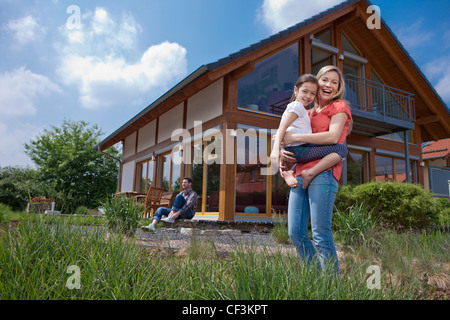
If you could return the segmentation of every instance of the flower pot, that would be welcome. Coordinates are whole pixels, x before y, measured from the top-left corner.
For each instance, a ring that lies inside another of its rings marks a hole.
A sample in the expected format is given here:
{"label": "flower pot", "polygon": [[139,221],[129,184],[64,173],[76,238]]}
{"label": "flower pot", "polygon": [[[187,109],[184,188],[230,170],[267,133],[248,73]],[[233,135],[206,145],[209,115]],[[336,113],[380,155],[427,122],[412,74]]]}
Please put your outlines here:
{"label": "flower pot", "polygon": [[52,208],[52,207],[51,203],[28,203],[27,206],[26,211],[29,213],[43,213],[47,210],[51,210]]}

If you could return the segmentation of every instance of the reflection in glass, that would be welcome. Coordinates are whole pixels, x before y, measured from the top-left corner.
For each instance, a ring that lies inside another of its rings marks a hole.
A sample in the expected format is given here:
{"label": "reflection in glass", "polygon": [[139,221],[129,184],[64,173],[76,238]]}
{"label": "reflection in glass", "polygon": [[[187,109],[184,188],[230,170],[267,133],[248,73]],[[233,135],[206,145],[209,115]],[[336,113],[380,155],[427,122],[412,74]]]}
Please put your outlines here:
{"label": "reflection in glass", "polygon": [[222,140],[221,136],[216,138],[212,138],[207,144],[205,159],[207,164],[206,177],[206,205],[205,212],[219,212],[219,200],[220,178],[220,164],[221,146]]}
{"label": "reflection in glass", "polygon": [[244,135],[238,133],[237,140],[237,155],[244,155],[244,161],[237,161],[236,184],[236,212],[255,213],[266,213],[266,202],[267,176],[262,174],[262,168],[266,168],[266,165],[261,163],[261,158],[257,155],[267,156],[267,140],[266,136],[260,137],[254,134]]}
{"label": "reflection in glass", "polygon": [[406,182],[406,161],[403,159],[394,159],[395,163],[395,181],[398,182]]}
{"label": "reflection in glass", "polygon": [[376,177],[376,181],[380,181],[385,182],[393,181],[393,159],[391,158],[380,156],[375,156]]}
{"label": "reflection in glass", "polygon": [[347,183],[351,185],[358,185],[364,183],[364,158],[363,154],[355,153],[350,151],[347,157]]}
{"label": "reflection in glass", "polygon": [[254,70],[250,73],[242,77],[238,81],[238,107],[245,108],[281,115],[285,109],[292,95],[294,86],[299,74],[299,66],[298,43],[287,48],[260,62],[256,63]]}
{"label": "reflection in glass", "polygon": [[146,193],[149,187],[152,186],[153,177],[154,161],[150,160],[139,164],[138,169],[138,177],[140,177],[137,182],[138,184],[136,189],[138,193]]}

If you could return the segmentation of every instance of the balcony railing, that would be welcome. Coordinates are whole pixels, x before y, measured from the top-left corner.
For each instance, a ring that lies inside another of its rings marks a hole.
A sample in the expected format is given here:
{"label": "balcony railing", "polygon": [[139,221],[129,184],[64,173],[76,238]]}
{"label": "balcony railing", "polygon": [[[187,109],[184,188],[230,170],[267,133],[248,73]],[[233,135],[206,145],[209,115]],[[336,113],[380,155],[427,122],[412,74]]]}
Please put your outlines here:
{"label": "balcony railing", "polygon": [[368,112],[381,115],[386,122],[390,120],[385,118],[391,118],[411,122],[415,121],[415,101],[412,94],[380,83],[354,76],[355,75],[345,74],[346,90],[346,98],[350,103],[353,109],[357,109]]}

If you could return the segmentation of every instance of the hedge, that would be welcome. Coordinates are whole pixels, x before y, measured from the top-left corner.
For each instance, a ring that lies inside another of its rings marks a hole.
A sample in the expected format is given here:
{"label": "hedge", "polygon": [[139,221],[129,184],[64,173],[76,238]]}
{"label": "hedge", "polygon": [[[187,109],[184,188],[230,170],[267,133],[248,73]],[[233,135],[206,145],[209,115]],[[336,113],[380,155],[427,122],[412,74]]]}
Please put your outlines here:
{"label": "hedge", "polygon": [[381,222],[387,225],[398,228],[415,228],[419,229],[426,228],[433,222],[439,224],[440,221],[445,221],[449,212],[444,201],[434,199],[431,192],[418,185],[414,184],[393,182],[373,182],[356,186],[340,186],[337,195],[335,204],[336,210],[343,212],[347,211],[350,207],[361,204],[372,210],[374,218],[379,218]]}

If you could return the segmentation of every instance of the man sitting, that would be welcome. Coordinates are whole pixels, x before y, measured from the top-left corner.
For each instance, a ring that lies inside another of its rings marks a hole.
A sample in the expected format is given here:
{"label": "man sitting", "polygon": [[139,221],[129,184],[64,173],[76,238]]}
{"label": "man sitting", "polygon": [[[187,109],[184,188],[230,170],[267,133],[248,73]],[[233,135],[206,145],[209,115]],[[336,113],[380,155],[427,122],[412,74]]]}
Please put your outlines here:
{"label": "man sitting", "polygon": [[[195,210],[197,206],[197,194],[192,188],[193,180],[187,177],[182,180],[182,190],[177,196],[174,201],[172,208],[168,208],[162,207],[158,208],[154,215],[153,220],[151,224],[147,226],[143,226],[142,228],[155,231],[155,226],[161,221],[170,223],[174,223],[178,219],[192,219],[195,214]],[[162,218],[162,216],[167,216],[166,218]]]}

